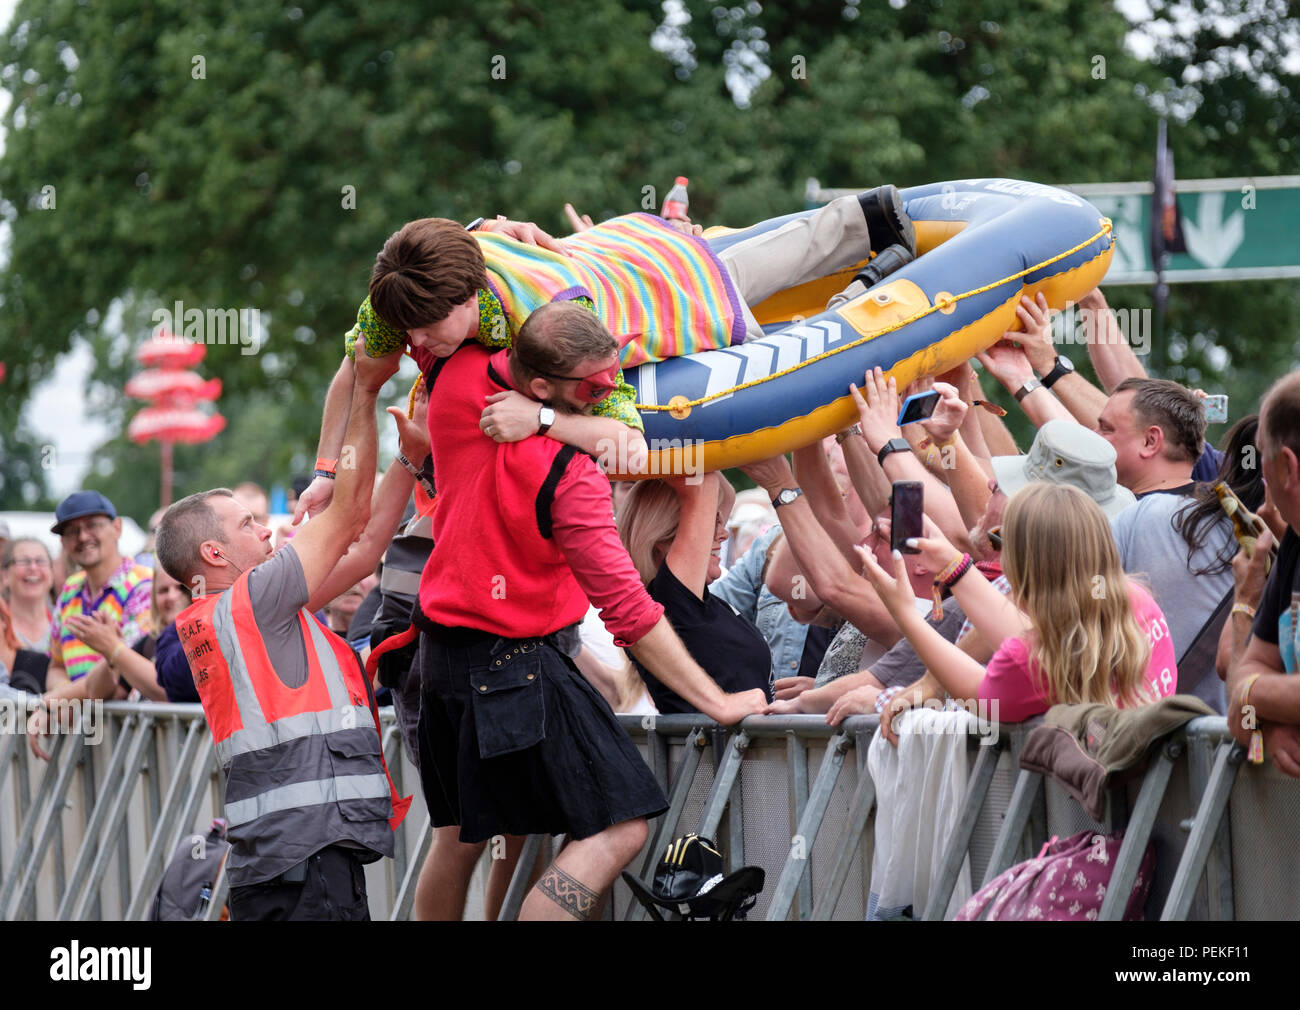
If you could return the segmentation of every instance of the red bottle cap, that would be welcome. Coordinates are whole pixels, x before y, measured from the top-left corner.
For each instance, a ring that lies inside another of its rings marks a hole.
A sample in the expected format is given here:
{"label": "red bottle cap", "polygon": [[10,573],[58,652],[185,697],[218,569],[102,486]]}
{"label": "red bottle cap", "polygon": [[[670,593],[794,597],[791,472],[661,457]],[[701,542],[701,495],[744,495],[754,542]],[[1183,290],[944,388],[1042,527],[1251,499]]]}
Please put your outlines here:
{"label": "red bottle cap", "polygon": [[679,177],[681,176],[675,178],[675,185],[679,185],[684,187],[689,184],[689,180],[685,177]]}

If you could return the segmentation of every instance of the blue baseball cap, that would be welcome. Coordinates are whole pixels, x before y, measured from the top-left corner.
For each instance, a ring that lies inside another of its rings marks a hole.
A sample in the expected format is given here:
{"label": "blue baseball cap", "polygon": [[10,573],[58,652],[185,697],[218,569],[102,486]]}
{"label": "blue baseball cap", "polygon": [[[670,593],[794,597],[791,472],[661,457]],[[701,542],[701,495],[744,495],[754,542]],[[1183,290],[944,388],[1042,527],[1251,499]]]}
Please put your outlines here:
{"label": "blue baseball cap", "polygon": [[51,528],[52,533],[58,535],[69,522],[86,516],[103,515],[111,519],[117,518],[117,513],[111,501],[101,493],[96,491],[79,491],[73,493],[60,502],[56,510],[56,522]]}

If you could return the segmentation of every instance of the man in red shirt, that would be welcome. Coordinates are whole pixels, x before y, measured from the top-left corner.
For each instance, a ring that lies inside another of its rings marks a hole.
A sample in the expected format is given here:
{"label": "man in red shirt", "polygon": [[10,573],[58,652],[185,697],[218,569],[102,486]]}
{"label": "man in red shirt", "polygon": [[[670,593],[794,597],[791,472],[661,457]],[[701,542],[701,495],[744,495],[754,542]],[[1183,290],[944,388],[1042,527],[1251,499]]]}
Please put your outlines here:
{"label": "man in red shirt", "polygon": [[692,659],[642,584],[619,539],[612,517],[609,484],[591,457],[546,437],[498,444],[479,425],[486,397],[513,389],[540,402],[539,437],[558,413],[586,413],[612,390],[618,369],[617,344],[598,318],[579,306],[558,302],[535,311],[521,329],[512,351],[494,352],[470,343],[446,359],[415,349],[431,393],[430,432],[435,472],[446,475],[433,521],[434,548],[423,573],[415,621],[423,633],[417,663],[421,671],[420,764],[425,795],[435,827],[459,826],[458,836],[440,831],[420,890],[463,895],[464,872],[492,836],[565,832],[571,842],[544,873],[522,907],[521,918],[589,919],[602,893],[643,846],[648,832],[646,819],[667,809],[662,791],[607,704],[572,664],[579,645],[575,628],[593,602],[618,643],[697,709],[725,725],[763,710],[763,691],[726,695]]}

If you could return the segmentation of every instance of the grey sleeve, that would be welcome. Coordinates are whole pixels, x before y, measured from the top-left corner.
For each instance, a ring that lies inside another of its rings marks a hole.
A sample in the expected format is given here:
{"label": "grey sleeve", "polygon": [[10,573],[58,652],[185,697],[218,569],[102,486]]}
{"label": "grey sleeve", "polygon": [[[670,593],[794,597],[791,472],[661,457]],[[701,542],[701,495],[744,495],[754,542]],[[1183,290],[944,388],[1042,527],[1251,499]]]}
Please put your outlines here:
{"label": "grey sleeve", "polygon": [[283,627],[296,626],[298,612],[308,603],[309,594],[304,573],[295,549],[291,543],[284,546],[269,559],[250,571],[248,585],[252,609],[264,634]]}
{"label": "grey sleeve", "polygon": [[[923,676],[926,668],[909,641],[903,637],[870,668],[872,674],[886,687],[911,685]],[[966,616],[953,596],[943,604],[943,616],[938,624],[930,623],[946,641],[955,643]]]}

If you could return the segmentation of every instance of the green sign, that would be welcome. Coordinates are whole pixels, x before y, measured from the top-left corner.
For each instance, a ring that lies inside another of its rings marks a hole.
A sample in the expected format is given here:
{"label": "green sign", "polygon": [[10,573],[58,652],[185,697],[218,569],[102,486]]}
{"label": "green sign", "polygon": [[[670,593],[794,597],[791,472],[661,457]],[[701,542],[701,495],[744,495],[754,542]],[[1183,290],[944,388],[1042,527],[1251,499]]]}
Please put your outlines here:
{"label": "green sign", "polygon": [[[1170,254],[1164,270],[1167,283],[1300,277],[1300,176],[1250,179],[1194,180],[1176,182],[1175,189],[1187,252]],[[1150,249],[1151,183],[1062,187],[1083,196],[1114,222],[1117,245],[1105,284],[1151,284],[1155,279]]]}
{"label": "green sign", "polygon": [[[1255,279],[1300,278],[1300,175],[1235,179],[1177,180],[1174,186],[1188,252],[1171,254],[1165,266],[1164,281],[1174,283]],[[1156,280],[1150,252],[1150,227],[1153,184],[1149,182],[1068,185],[1060,187],[1086,198],[1114,223],[1117,243],[1105,285],[1152,284]],[[810,207],[858,190],[821,188],[816,179],[809,179],[805,196]]]}

